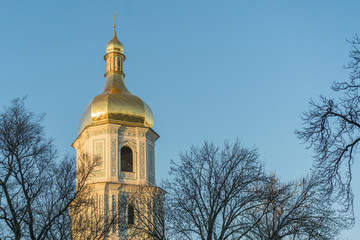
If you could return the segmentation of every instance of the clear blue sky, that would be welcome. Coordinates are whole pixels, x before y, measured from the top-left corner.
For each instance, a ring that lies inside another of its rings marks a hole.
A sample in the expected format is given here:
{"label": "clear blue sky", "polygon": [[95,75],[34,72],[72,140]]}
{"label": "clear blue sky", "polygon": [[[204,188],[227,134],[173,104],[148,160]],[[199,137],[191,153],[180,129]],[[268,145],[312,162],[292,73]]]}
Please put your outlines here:
{"label": "clear blue sky", "polygon": [[[1,1],[0,6],[0,105],[7,105],[13,98],[28,95],[27,104],[35,113],[47,113],[45,124],[48,135],[52,137],[62,153],[75,152],[70,146],[77,136],[77,126],[83,111],[92,98],[102,91],[104,84],[105,63],[103,59],[106,43],[112,38],[113,10],[117,10],[117,30],[119,40],[124,44],[126,59],[124,68],[126,84],[131,92],[140,97],[150,105],[154,114],[154,129],[161,137],[156,144],[156,160],[157,182],[167,176],[170,159],[178,161],[178,152],[188,150],[190,145],[201,145],[205,139],[221,145],[225,139],[234,140],[238,137],[247,147],[257,146],[268,171],[274,171],[285,181],[307,175],[312,164],[311,151],[306,149],[292,132],[301,127],[300,114],[307,109],[309,98],[317,98],[319,94],[331,95],[330,86],[332,81],[346,81],[348,72],[341,67],[349,61],[348,54],[350,46],[346,41],[356,33],[360,34],[360,1],[208,1],[129,1]],[[360,196],[360,163],[356,162],[354,168],[353,186],[355,193],[356,215],[360,216],[359,200]],[[355,240],[360,238],[360,225],[359,221],[352,230],[343,234],[344,238]]]}

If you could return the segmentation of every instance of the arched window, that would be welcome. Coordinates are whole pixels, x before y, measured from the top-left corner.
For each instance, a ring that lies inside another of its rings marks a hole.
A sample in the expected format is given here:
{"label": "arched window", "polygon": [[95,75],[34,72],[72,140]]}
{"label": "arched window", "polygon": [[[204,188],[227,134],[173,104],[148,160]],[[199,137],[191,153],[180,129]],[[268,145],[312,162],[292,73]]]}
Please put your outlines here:
{"label": "arched window", "polygon": [[131,203],[129,206],[128,204],[128,212],[127,210],[128,214],[127,213],[128,222],[127,220],[128,225],[133,225],[134,223],[134,219],[135,215],[134,211],[134,207]]}
{"label": "arched window", "polygon": [[121,171],[126,172],[133,172],[133,155],[132,150],[128,147],[122,147],[121,150]]}

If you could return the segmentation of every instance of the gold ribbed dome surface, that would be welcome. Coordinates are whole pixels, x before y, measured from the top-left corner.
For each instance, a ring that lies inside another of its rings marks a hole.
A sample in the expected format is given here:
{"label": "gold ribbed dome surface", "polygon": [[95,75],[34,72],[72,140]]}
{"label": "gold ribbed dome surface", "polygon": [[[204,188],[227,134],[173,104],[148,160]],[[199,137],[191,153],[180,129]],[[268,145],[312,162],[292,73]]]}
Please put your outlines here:
{"label": "gold ribbed dome surface", "polygon": [[95,97],[86,108],[81,118],[79,125],[79,134],[88,126],[106,123],[111,123],[122,124],[132,126],[147,127],[152,128],[153,124],[153,115],[149,106],[138,97],[130,93],[127,89],[123,81],[123,75],[116,73],[112,73],[108,75],[107,74],[105,87],[102,93]]}

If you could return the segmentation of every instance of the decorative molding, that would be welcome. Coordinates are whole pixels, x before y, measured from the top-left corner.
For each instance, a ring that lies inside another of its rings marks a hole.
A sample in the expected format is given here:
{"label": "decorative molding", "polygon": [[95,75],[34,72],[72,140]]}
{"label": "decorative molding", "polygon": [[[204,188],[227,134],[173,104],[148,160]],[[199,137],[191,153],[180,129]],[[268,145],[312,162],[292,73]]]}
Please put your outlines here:
{"label": "decorative molding", "polygon": [[106,164],[106,142],[104,138],[103,139],[99,139],[93,140],[93,145],[92,150],[93,148],[93,159],[99,159],[101,163],[100,165],[95,168],[96,176],[101,176],[105,174],[105,171],[104,171]]}
{"label": "decorative molding", "polygon": [[134,151],[137,151],[137,146],[136,148],[137,143],[136,140],[132,139],[122,139],[121,143],[120,141],[121,145],[119,145],[119,150],[120,150],[122,146],[128,145],[133,148]]}
{"label": "decorative molding", "polygon": [[140,178],[143,179],[145,178],[145,150],[144,152],[145,148],[145,144],[142,140],[139,145],[139,150],[140,166]]}
{"label": "decorative molding", "polygon": [[148,144],[147,147],[147,164],[148,176],[148,180],[151,185],[155,185],[155,167],[154,150],[154,146],[152,144]]}
{"label": "decorative molding", "polygon": [[[115,195],[112,195],[112,203],[111,210],[112,214],[111,215],[111,219],[116,219],[117,215],[116,200]],[[117,224],[112,224],[112,232],[115,233],[116,233],[116,228]]]}
{"label": "decorative molding", "polygon": [[119,169],[119,179],[130,180],[135,180],[137,179],[136,174],[136,172],[121,172],[121,169]]}
{"label": "decorative molding", "polygon": [[99,135],[110,134],[117,134],[118,130],[117,132],[117,129],[111,128],[110,129],[108,128],[106,129],[99,130],[89,131],[89,132],[87,136],[87,138],[90,137]]}
{"label": "decorative molding", "polygon": [[112,138],[111,141],[111,176],[115,176],[116,174],[116,149],[117,151],[116,144],[116,138]]}
{"label": "decorative molding", "polygon": [[118,134],[122,136],[133,137],[143,137],[145,136],[148,129],[141,128],[125,127],[121,127],[118,132],[120,133]]}
{"label": "decorative molding", "polygon": [[118,196],[118,229],[119,233],[123,233],[126,232],[127,228],[126,223],[126,209],[128,198],[128,196],[123,193],[119,193]]}
{"label": "decorative molding", "polygon": [[150,130],[146,132],[146,135],[147,139],[153,143],[155,143],[155,142],[159,137],[159,136],[156,132],[151,129],[148,129]]}
{"label": "decorative molding", "polygon": [[152,134],[149,134],[149,131],[146,135],[147,139],[153,143],[156,141],[152,138]]}

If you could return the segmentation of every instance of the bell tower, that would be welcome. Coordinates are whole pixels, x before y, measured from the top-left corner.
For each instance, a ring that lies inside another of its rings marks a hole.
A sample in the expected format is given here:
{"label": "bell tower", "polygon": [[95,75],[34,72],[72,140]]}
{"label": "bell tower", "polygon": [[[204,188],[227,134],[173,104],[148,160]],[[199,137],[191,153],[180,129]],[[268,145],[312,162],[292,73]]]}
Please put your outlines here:
{"label": "bell tower", "polygon": [[[86,108],[81,118],[79,125],[78,136],[72,146],[77,150],[77,166],[86,155],[89,161],[99,161],[88,181],[91,186],[89,197],[91,203],[87,212],[99,217],[105,228],[111,225],[105,234],[112,239],[130,239],[136,228],[142,224],[155,227],[155,209],[149,209],[149,206],[154,206],[152,196],[158,196],[163,197],[163,190],[155,186],[155,142],[160,136],[152,129],[153,123],[153,114],[150,108],[143,100],[129,92],[124,82],[125,75],[123,71],[123,64],[125,60],[124,49],[116,34],[116,27],[115,23],[113,37],[107,44],[104,58],[106,62],[105,83],[103,91],[92,100]],[[145,196],[147,204],[139,203],[145,199],[137,199]],[[89,232],[93,231],[93,223],[89,223]],[[72,225],[73,231],[77,228]],[[142,214],[144,219],[140,219]]]}

